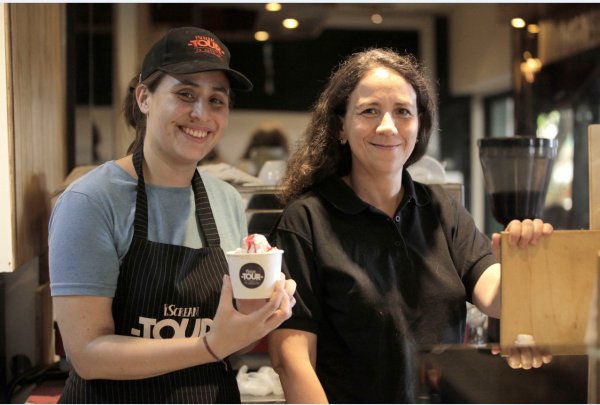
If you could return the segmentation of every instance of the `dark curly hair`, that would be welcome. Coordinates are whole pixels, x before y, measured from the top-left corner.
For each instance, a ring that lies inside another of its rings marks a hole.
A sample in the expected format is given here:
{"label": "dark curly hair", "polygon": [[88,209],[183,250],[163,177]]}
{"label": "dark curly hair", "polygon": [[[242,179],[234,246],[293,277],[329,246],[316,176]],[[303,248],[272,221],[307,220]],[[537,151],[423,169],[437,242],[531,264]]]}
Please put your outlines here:
{"label": "dark curly hair", "polygon": [[313,107],[311,117],[304,139],[290,158],[285,176],[282,182],[282,188],[278,196],[283,203],[287,203],[311,188],[315,184],[327,177],[336,174],[340,176],[347,175],[351,169],[351,154],[348,144],[340,145],[339,136],[342,127],[342,118],[345,114],[350,95],[363,77],[371,70],[378,67],[384,67],[398,72],[413,88],[416,94],[419,121],[418,140],[412,153],[405,164],[405,168],[416,162],[425,154],[431,134],[435,128],[437,111],[434,91],[422,67],[412,54],[401,55],[392,49],[384,48],[370,48],[351,55],[334,70],[324,90]]}

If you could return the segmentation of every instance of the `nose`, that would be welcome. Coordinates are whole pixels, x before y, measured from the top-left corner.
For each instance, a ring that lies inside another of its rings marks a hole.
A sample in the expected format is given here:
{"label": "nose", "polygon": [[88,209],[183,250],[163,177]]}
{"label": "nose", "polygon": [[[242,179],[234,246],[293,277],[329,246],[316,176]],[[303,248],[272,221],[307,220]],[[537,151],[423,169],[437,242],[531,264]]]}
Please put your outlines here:
{"label": "nose", "polygon": [[394,135],[398,133],[396,125],[390,113],[386,112],[383,116],[377,128],[377,133],[384,135]]}
{"label": "nose", "polygon": [[194,119],[202,120],[207,111],[202,101],[198,100],[199,101],[194,102],[190,113],[191,118]]}

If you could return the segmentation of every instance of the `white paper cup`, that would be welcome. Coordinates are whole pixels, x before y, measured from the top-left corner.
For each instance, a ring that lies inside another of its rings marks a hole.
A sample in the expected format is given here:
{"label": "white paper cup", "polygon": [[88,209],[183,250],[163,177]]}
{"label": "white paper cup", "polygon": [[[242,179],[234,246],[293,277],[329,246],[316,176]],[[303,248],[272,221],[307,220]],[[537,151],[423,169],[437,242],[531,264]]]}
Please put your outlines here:
{"label": "white paper cup", "polygon": [[281,265],[283,250],[277,250],[266,253],[241,253],[233,251],[226,252],[226,259],[228,263],[230,277],[232,284],[234,298],[239,299],[259,299],[268,298],[272,295],[276,281],[280,279]]}

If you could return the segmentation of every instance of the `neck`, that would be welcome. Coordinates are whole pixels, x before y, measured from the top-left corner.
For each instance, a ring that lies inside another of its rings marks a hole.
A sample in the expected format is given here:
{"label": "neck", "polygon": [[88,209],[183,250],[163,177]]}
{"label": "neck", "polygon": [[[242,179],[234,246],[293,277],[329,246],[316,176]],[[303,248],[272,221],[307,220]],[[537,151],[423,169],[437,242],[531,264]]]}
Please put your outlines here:
{"label": "neck", "polygon": [[195,164],[177,164],[165,157],[164,154],[158,153],[155,150],[144,145],[144,159],[143,166],[145,182],[149,184],[171,187],[184,187],[190,185],[196,166]]}
{"label": "neck", "polygon": [[402,171],[392,176],[377,177],[375,176],[362,176],[352,172],[343,179],[362,200],[384,212],[389,216],[393,217],[404,193],[402,186]]}

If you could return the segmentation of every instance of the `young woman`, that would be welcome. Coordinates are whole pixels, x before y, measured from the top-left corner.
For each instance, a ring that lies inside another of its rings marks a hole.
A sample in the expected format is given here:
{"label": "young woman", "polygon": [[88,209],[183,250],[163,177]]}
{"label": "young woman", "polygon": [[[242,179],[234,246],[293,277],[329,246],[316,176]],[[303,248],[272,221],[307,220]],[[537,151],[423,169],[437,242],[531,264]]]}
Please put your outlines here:
{"label": "young woman", "polygon": [[[491,317],[500,317],[500,269],[488,238],[478,230],[466,209],[437,186],[428,186],[412,181],[406,168],[424,156],[436,116],[434,95],[423,73],[414,58],[383,49],[371,49],[351,55],[333,74],[315,106],[304,143],[290,159],[282,195],[288,205],[272,237],[273,243],[285,250],[284,269],[298,282],[297,305],[291,318],[269,336],[271,359],[280,376],[287,401],[293,403],[414,403],[415,353],[418,347],[441,343],[461,343],[465,327],[466,301],[470,301]],[[537,219],[512,222],[508,227],[513,242],[525,246],[552,231],[552,227]],[[513,366],[538,367],[550,358],[525,350],[513,359]],[[494,247],[498,246],[498,235],[494,235]]]}
{"label": "young woman", "polygon": [[158,403],[241,402],[235,376],[226,357],[252,345],[290,316],[295,285],[292,280],[279,282],[269,300],[237,300],[234,307],[224,251],[238,248],[247,232],[244,211],[239,194],[228,184],[197,171],[196,164],[215,147],[227,126],[233,90],[249,91],[253,86],[245,76],[229,67],[230,54],[224,44],[210,32],[198,28],[186,27],[171,30],[150,49],[144,59],[140,75],[133,79],[124,110],[126,121],[135,128],[136,137],[126,157],[105,163],[72,184],[61,196],[52,213],[49,236],[51,283],[55,314],[72,369],[60,401],[78,403]]}

